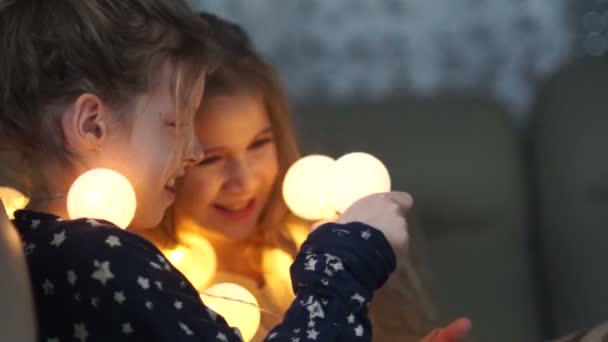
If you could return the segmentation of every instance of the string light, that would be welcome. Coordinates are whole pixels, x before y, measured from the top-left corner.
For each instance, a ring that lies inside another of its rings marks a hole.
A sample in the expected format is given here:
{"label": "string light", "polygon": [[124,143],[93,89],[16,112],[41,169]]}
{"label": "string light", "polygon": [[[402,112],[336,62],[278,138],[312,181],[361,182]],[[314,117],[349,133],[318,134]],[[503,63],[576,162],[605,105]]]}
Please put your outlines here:
{"label": "string light", "polygon": [[261,320],[261,313],[259,305],[253,294],[243,287],[232,283],[221,283],[212,286],[202,293],[201,296],[205,304],[211,309],[222,316],[230,326],[238,328],[245,342],[250,341],[255,335],[259,327]]}
{"label": "string light", "polygon": [[6,213],[10,220],[14,219],[14,212],[21,209],[25,208],[29,202],[29,198],[19,191],[13,188],[9,187],[0,187],[0,199],[3,203],[5,207]]}
{"label": "string light", "polygon": [[333,178],[333,173],[335,161],[331,157],[320,155],[310,155],[300,159],[293,164],[286,173],[283,185],[283,196],[286,203],[290,210],[299,217],[309,220],[319,220],[332,217],[335,213],[331,201],[331,193]]}
{"label": "string light", "polygon": [[134,189],[126,177],[113,170],[100,168],[88,171],[78,177],[69,190],[67,198],[67,205],[68,213],[71,219],[85,218],[102,219],[111,222],[124,229],[131,223],[135,214],[136,206],[136,197]]}

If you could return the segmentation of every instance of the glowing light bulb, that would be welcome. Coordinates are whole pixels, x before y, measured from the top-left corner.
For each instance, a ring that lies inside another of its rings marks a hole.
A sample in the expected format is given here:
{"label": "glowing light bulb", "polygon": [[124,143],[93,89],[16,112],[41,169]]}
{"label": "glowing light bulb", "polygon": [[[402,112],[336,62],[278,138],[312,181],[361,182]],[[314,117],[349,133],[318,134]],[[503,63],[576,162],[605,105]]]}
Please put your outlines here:
{"label": "glowing light bulb", "polygon": [[69,216],[73,219],[82,218],[87,218],[102,219],[111,222],[124,229],[131,223],[135,214],[136,206],[136,197],[134,189],[126,177],[117,172],[107,169],[94,169],[84,173],[78,177],[69,190],[67,198],[67,207]]}
{"label": "glowing light bulb", "polygon": [[377,193],[390,191],[391,187],[391,181],[389,173],[387,169],[380,160],[367,153],[355,152],[343,156],[336,161],[335,166],[335,180],[332,185],[333,191],[331,191],[332,204],[335,210],[342,213],[357,200],[365,196]]}
{"label": "glowing light bulb", "polygon": [[208,288],[201,296],[204,302],[210,309],[224,317],[230,326],[238,328],[243,338],[246,342],[251,340],[255,335],[260,325],[261,315],[257,300],[248,290],[241,286],[230,283],[221,283]]}
{"label": "glowing light bulb", "polygon": [[217,256],[211,244],[205,238],[192,234],[180,234],[180,238],[185,242],[173,249],[163,251],[172,264],[185,276],[198,291],[204,289],[215,275],[217,268]]}
{"label": "glowing light bulb", "polygon": [[29,202],[29,198],[19,191],[13,188],[9,187],[0,187],[0,198],[5,205],[6,213],[10,220],[14,219],[14,212],[21,209],[25,208]]}
{"label": "glowing light bulb", "polygon": [[302,158],[295,162],[286,173],[283,185],[283,196],[286,203],[290,210],[296,215],[304,219],[311,220],[318,220],[332,217],[335,213],[331,201],[331,196],[330,192],[332,188],[335,161],[331,157],[320,155],[311,155]]}

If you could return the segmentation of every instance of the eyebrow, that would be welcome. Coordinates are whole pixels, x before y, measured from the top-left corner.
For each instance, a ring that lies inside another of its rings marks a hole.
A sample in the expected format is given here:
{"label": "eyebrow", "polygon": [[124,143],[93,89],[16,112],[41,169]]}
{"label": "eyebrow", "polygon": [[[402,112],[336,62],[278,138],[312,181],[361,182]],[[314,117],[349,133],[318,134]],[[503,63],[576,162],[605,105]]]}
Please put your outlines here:
{"label": "eyebrow", "polygon": [[[262,135],[270,133],[273,133],[272,128],[272,126],[269,126],[261,130],[255,135],[253,140],[257,139],[258,138]],[[217,147],[204,148],[205,153],[213,152],[218,151],[220,151],[225,148],[221,146],[215,146]]]}

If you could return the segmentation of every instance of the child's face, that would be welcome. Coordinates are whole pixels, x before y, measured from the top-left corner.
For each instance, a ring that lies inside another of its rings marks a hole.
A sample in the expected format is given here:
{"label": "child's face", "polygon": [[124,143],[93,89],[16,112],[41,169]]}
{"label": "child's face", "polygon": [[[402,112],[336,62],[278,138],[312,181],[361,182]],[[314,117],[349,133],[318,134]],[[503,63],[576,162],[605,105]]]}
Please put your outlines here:
{"label": "child's face", "polygon": [[231,240],[243,240],[251,236],[255,230],[261,213],[267,203],[278,173],[278,164],[277,151],[270,121],[259,97],[245,94],[230,96],[217,96],[203,100],[203,105],[195,120],[195,132],[205,152],[205,158],[198,164],[187,169],[182,186],[177,193],[176,214],[193,221],[200,226],[219,233]]}
{"label": "child's face", "polygon": [[[142,229],[154,227],[159,223],[169,205],[173,203],[175,198],[173,187],[175,179],[183,175],[186,167],[189,163],[198,162],[202,156],[202,151],[197,139],[191,139],[194,135],[192,122],[184,122],[183,118],[178,118],[175,100],[170,91],[170,72],[166,72],[166,76],[156,88],[140,97],[132,108],[133,118],[130,133],[115,135],[108,149],[104,151],[102,164],[124,174],[131,182],[135,189],[137,200],[137,207],[134,219],[131,225],[131,229]],[[196,99],[191,103],[200,103],[204,85],[204,79],[202,76],[193,89]],[[181,127],[175,127],[176,119]]]}

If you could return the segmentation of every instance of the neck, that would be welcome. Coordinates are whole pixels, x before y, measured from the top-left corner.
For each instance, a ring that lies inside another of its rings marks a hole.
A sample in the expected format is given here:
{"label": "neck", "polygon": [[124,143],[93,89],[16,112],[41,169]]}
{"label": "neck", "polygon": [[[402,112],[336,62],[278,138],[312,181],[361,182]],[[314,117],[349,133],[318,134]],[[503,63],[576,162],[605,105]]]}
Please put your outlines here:
{"label": "neck", "polygon": [[52,214],[65,219],[69,218],[67,211],[67,192],[75,177],[72,172],[51,165],[40,168],[46,172],[33,178],[31,197],[30,203],[26,208],[30,210]]}

